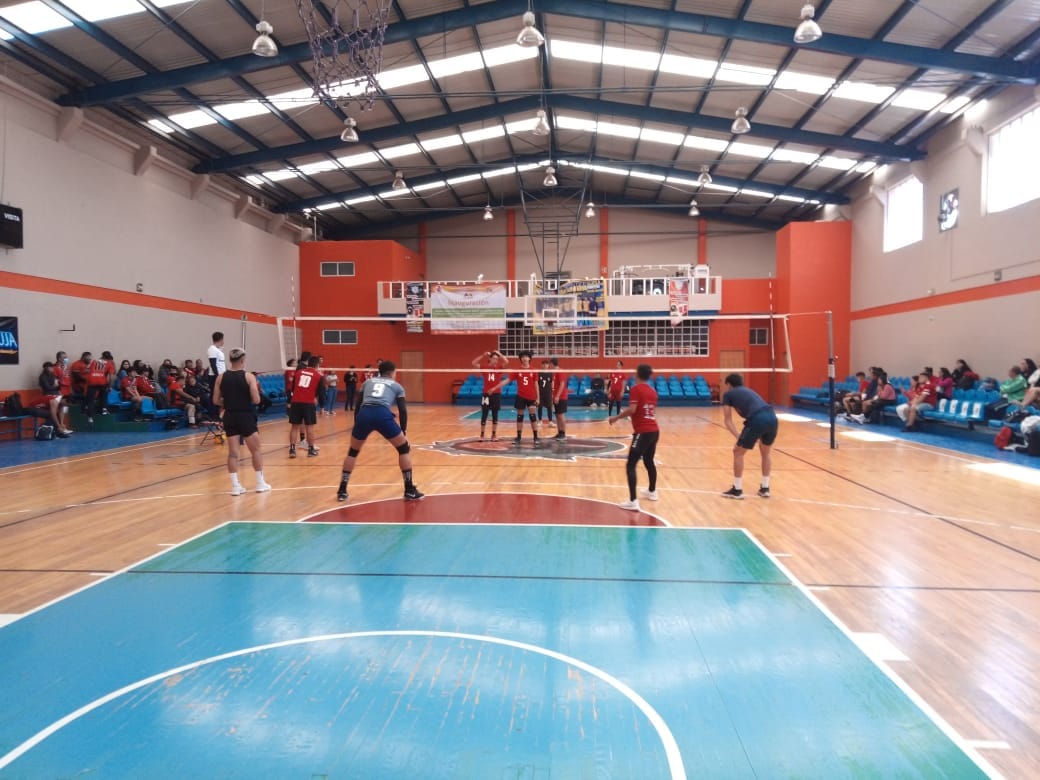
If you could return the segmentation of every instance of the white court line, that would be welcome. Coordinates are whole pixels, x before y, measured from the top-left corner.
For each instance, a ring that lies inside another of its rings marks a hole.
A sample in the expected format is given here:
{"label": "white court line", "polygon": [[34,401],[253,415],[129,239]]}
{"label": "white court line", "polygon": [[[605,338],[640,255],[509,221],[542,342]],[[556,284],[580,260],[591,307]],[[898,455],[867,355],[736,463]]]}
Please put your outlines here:
{"label": "white court line", "polygon": [[874,660],[887,662],[894,661],[906,661],[911,660],[886,637],[880,633],[862,632],[854,632],[852,636],[857,645],[867,655]]}
{"label": "white court line", "polygon": [[[872,657],[868,654],[863,654],[908,697],[939,729],[990,777],[999,779],[1003,777],[997,770],[948,724],[931,705],[895,672],[887,663]],[[859,647],[856,636],[813,592],[812,588],[807,587],[752,534],[746,529],[736,529],[743,531],[748,537],[807,598],[852,642]]]}
{"label": "white court line", "polygon": [[372,637],[422,637],[460,639],[477,642],[497,644],[539,654],[578,668],[593,675],[612,687],[632,702],[654,727],[664,748],[672,780],[683,780],[687,777],[677,742],[661,715],[631,687],[605,671],[573,657],[542,647],[522,642],[483,635],[452,632],[413,630],[355,632],[304,637],[241,649],[207,658],[153,675],[111,692],[83,706],[54,722],[0,758],[0,770],[61,729],[106,704],[143,687],[208,665],[251,654],[280,648],[321,642]]}
{"label": "white court line", "polygon": [[4,613],[0,615],[0,627],[8,624],[13,622],[23,616],[17,613]]}

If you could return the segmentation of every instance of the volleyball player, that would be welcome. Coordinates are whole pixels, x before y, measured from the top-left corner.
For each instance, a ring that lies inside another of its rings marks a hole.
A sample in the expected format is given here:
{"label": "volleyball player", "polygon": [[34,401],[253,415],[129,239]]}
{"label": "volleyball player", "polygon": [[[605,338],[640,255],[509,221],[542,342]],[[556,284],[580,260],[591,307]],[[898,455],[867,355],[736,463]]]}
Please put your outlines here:
{"label": "volleyball player", "polygon": [[[553,400],[554,376],[549,369],[551,368],[551,364],[548,358],[544,358],[541,365],[542,370],[538,375],[538,388],[539,392],[538,417],[543,426],[553,426]],[[547,420],[542,420],[542,409],[546,410]]]}
{"label": "volleyball player", "polygon": [[498,441],[497,428],[501,403],[501,390],[508,381],[508,375],[500,370],[508,364],[508,358],[496,350],[479,354],[472,362],[473,367],[483,370],[482,406],[480,432],[480,440],[484,441],[487,419],[490,413],[492,419],[492,428],[491,441]]}
{"label": "volleyball player", "polygon": [[318,369],[319,360],[318,356],[310,356],[303,368],[298,367],[295,377],[289,412],[290,432],[290,458],[296,458],[296,441],[302,425],[308,447],[308,457],[318,456],[318,449],[314,446],[313,432],[316,421],[316,396],[318,387],[323,377]]}
{"label": "volleyball player", "polygon": [[[727,376],[724,381],[727,390],[723,395],[721,401],[723,408],[725,426],[737,439],[733,449],[733,486],[722,494],[726,498],[743,499],[742,482],[745,455],[759,441],[762,477],[758,495],[763,498],[770,498],[771,450],[778,432],[778,421],[772,406],[754,391],[744,386],[741,375],[734,373]],[[743,428],[739,433],[732,417],[733,408],[744,420]]]}
{"label": "volleyball player", "polygon": [[626,383],[628,375],[623,370],[623,361],[619,360],[616,363],[616,370],[609,375],[608,382],[608,414],[613,413],[615,405],[619,414],[622,409],[622,402]]}
{"label": "volleyball player", "polygon": [[517,394],[514,405],[516,412],[517,435],[514,441],[515,446],[520,446],[522,439],[522,434],[525,409],[529,417],[533,435],[534,447],[538,449],[541,445],[539,440],[536,409],[538,402],[538,373],[531,368],[532,353],[526,349],[518,353],[521,365],[515,376],[517,384]]}
{"label": "volleyball player", "polygon": [[608,417],[608,422],[612,424],[626,417],[630,417],[632,421],[633,435],[626,463],[626,475],[629,494],[629,500],[618,505],[625,510],[640,511],[636,491],[637,478],[636,469],[638,462],[642,461],[647,471],[649,480],[648,488],[643,494],[648,500],[658,501],[657,484],[657,471],[655,461],[656,448],[659,440],[659,428],[656,418],[656,410],[658,395],[649,382],[653,368],[647,364],[640,364],[636,370],[636,382],[629,393],[629,406],[616,415]]}
{"label": "volleyball player", "polygon": [[[425,496],[414,485],[412,478],[412,463],[406,434],[408,414],[404,388],[396,380],[396,365],[389,361],[383,361],[378,365],[379,375],[366,381],[361,388],[361,398],[351,435],[350,448],[343,462],[341,480],[337,493],[337,499],[342,502],[348,499],[348,483],[358,455],[370,433],[376,430],[395,447],[399,454],[399,465],[404,481],[404,500],[417,501]],[[392,410],[396,405],[399,421],[394,418]]]}
{"label": "volleyball player", "polygon": [[[566,373],[555,373],[553,382],[554,390],[553,398],[557,424],[557,433],[553,439],[560,440],[566,439],[566,415],[568,407],[568,377]],[[550,362],[553,369],[559,369],[559,361],[558,357],[551,357]]]}
{"label": "volleyball player", "polygon": [[243,440],[251,455],[253,468],[256,474],[256,492],[268,492],[272,487],[264,480],[262,455],[255,406],[260,401],[259,387],[255,376],[244,370],[246,352],[235,347],[229,354],[230,367],[218,375],[214,383],[213,400],[216,405],[224,408],[223,428],[227,437],[228,453],[227,467],[232,483],[231,495],[237,496],[246,492],[238,477],[239,436]]}

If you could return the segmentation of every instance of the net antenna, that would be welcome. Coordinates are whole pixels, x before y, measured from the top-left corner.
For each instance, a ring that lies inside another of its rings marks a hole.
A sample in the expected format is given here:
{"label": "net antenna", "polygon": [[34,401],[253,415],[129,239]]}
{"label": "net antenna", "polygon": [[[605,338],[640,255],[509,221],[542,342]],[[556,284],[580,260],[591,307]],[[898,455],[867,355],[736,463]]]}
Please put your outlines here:
{"label": "net antenna", "polygon": [[330,104],[346,104],[355,99],[366,112],[372,108],[379,90],[378,77],[382,67],[383,44],[392,4],[391,0],[334,0],[330,10],[321,0],[294,0],[300,17],[306,30],[313,61],[314,96],[320,101]]}

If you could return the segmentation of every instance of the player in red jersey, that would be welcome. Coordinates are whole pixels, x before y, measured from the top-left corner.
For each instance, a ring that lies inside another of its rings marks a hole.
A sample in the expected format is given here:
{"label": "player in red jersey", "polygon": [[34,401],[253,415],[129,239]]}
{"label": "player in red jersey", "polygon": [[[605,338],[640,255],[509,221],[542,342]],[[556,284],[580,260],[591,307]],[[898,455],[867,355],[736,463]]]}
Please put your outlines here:
{"label": "player in red jersey", "polygon": [[[568,374],[562,373],[554,373],[553,388],[553,396],[557,427],[557,433],[554,438],[558,440],[566,439],[566,415],[568,407]],[[556,356],[549,359],[553,370],[559,369],[559,360]]]}
{"label": "player in red jersey", "polygon": [[87,384],[84,411],[88,418],[88,422],[93,422],[92,414],[99,413],[107,416],[107,397],[108,389],[115,374],[115,365],[110,352],[104,351],[100,358],[95,358],[90,361],[87,371]]}
{"label": "player in red jersey", "polygon": [[322,374],[317,368],[320,362],[318,356],[313,356],[308,359],[305,368],[296,370],[293,390],[290,401],[289,420],[291,425],[289,458],[296,458],[296,441],[302,425],[308,446],[308,457],[318,456],[318,449],[314,446],[313,431],[316,420],[316,400],[318,387],[322,380]]}
{"label": "player in red jersey", "polygon": [[626,417],[630,417],[632,421],[633,433],[632,441],[626,463],[626,474],[630,500],[618,504],[621,508],[634,511],[640,510],[636,492],[636,464],[641,460],[646,468],[649,479],[648,489],[642,495],[652,501],[658,501],[657,486],[657,469],[654,461],[659,435],[659,429],[656,417],[658,395],[649,382],[653,372],[649,364],[640,364],[636,370],[637,383],[630,390],[628,407],[618,414],[608,417],[608,422],[612,424]]}
{"label": "player in red jersey", "polygon": [[608,382],[608,414],[612,414],[616,403],[618,414],[622,409],[622,402],[628,375],[623,369],[623,361],[619,360],[616,363],[616,370],[609,375]]}
{"label": "player in red jersey", "polygon": [[514,405],[516,412],[517,434],[513,444],[520,446],[522,439],[524,413],[525,409],[529,417],[533,435],[534,447],[538,449],[541,445],[539,439],[537,423],[538,387],[538,372],[531,368],[532,353],[526,349],[518,353],[522,365],[515,375],[517,386],[517,394]]}
{"label": "player in red jersey", "polygon": [[80,359],[72,363],[69,367],[72,389],[72,395],[82,400],[85,399],[87,383],[87,376],[92,355],[90,352],[83,352]]}
{"label": "player in red jersey", "polygon": [[293,391],[297,360],[293,358],[289,358],[286,363],[286,369],[283,374],[284,388],[285,395],[287,399],[290,399]]}
{"label": "player in red jersey", "polygon": [[482,410],[480,432],[480,440],[484,441],[487,419],[490,413],[492,420],[492,430],[491,441],[498,441],[497,428],[501,403],[501,389],[509,382],[509,375],[501,370],[508,364],[508,358],[495,350],[479,354],[472,362],[473,367],[483,370]]}

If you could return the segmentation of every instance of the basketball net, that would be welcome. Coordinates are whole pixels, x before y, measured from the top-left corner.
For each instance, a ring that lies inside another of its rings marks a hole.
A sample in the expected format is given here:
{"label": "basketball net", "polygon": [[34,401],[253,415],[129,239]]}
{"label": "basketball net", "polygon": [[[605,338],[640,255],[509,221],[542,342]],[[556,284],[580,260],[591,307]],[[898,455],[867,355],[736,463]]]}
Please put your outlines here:
{"label": "basketball net", "polygon": [[371,110],[379,89],[378,76],[381,69],[384,38],[392,4],[386,0],[334,0],[331,10],[326,10],[327,4],[316,3],[312,0],[295,0],[296,7],[306,30],[313,59],[314,96],[323,102],[344,104],[356,99],[364,110]]}

